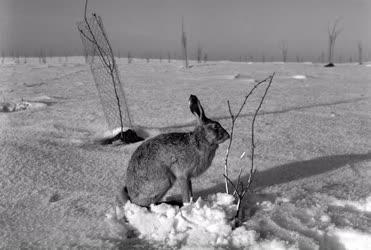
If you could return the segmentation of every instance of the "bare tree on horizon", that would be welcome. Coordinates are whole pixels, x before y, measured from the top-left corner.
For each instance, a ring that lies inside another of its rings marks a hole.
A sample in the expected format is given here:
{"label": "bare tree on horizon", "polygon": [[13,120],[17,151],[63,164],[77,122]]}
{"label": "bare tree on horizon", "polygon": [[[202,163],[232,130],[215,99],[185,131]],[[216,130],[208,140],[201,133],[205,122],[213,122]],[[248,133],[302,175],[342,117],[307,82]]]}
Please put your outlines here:
{"label": "bare tree on horizon", "polygon": [[328,56],[328,64],[324,66],[327,67],[334,67],[334,52],[335,42],[342,29],[337,28],[338,22],[339,24],[340,19],[338,17],[332,27],[329,25],[328,30],[329,41]]}
{"label": "bare tree on horizon", "polygon": [[202,48],[200,44],[198,44],[196,52],[197,62],[200,63],[202,62]]}
{"label": "bare tree on horizon", "polygon": [[207,53],[204,53],[204,55],[203,60],[205,64],[208,60],[208,56]]}
{"label": "bare tree on horizon", "polygon": [[361,41],[359,41],[357,45],[358,51],[358,61],[359,65],[362,65],[363,63],[362,51],[363,49]]}
{"label": "bare tree on horizon", "polygon": [[281,40],[280,47],[282,55],[282,59],[284,63],[285,62],[287,61],[288,48],[287,41],[283,40],[282,42]]}
{"label": "bare tree on horizon", "polygon": [[127,60],[128,64],[131,64],[132,60],[132,56],[130,51],[128,51],[127,56]]}
{"label": "bare tree on horizon", "polygon": [[187,45],[187,37],[184,28],[184,19],[182,16],[181,23],[181,32],[182,32],[181,36],[182,50],[183,56],[185,67],[186,68],[190,67],[189,66],[188,62]]}

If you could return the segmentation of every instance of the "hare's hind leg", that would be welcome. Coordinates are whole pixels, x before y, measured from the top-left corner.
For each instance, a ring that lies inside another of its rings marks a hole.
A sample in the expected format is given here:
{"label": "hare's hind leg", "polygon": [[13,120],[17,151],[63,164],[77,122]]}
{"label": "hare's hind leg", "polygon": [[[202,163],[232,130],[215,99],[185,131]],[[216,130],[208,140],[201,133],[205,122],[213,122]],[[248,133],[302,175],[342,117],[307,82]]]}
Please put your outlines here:
{"label": "hare's hind leg", "polygon": [[164,169],[163,175],[156,174],[151,181],[145,183],[141,186],[140,190],[135,197],[130,197],[131,201],[136,204],[142,206],[148,206],[157,202],[160,201],[167,192],[173,185],[175,181],[175,176],[171,172]]}
{"label": "hare's hind leg", "polygon": [[179,183],[182,195],[183,203],[187,203],[190,202],[191,197],[193,196],[192,191],[192,186],[191,181],[189,177],[185,177],[181,176],[183,177],[178,177],[178,179],[177,179]]}

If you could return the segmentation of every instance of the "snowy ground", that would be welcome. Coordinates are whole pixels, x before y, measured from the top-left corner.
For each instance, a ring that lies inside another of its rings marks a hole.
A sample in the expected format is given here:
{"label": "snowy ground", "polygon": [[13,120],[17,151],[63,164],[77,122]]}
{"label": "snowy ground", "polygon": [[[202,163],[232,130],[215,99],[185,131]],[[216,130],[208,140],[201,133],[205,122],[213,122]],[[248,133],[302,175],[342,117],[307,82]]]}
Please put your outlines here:
{"label": "snowy ground", "polygon": [[[231,229],[225,241],[207,243],[209,247],[242,246],[234,243],[240,233],[248,233],[243,237],[250,249],[336,249],[369,249],[371,233],[371,213],[370,90],[371,72],[369,67],[352,64],[342,65],[329,69],[317,64],[300,64],[212,62],[194,65],[190,70],[184,70],[180,62],[134,60],[132,64],[127,64],[126,59],[120,59],[119,66],[135,123],[152,135],[163,132],[191,130],[195,120],[187,107],[189,94],[196,94],[203,104],[206,114],[220,121],[223,126],[230,128],[226,101],[230,100],[235,111],[255,80],[261,80],[276,71],[276,76],[257,123],[257,136],[256,163],[259,171],[256,182],[256,193],[248,196],[245,207],[246,222],[243,229]],[[0,248],[112,247],[148,249],[168,246],[162,240],[158,242],[149,234],[117,235],[107,221],[106,215],[115,208],[115,193],[123,183],[128,159],[138,144],[126,146],[100,146],[94,141],[107,133],[104,117],[90,71],[81,58],[69,58],[68,63],[55,59],[42,66],[34,59],[25,64],[15,64],[8,60],[0,66],[0,103],[27,103],[27,109],[9,113],[0,112]],[[247,166],[249,162],[248,154],[240,161],[240,155],[249,149],[249,126],[260,92],[250,100],[238,123],[231,155],[230,175],[236,177],[241,166]],[[224,191],[223,175],[223,163],[227,142],[218,149],[212,165],[206,173],[193,181],[195,193],[206,201],[208,195]],[[201,241],[180,240],[175,246],[179,248],[201,248]],[[178,197],[179,191],[177,187],[170,191],[168,197]],[[168,207],[164,210],[177,213],[177,208]]]}

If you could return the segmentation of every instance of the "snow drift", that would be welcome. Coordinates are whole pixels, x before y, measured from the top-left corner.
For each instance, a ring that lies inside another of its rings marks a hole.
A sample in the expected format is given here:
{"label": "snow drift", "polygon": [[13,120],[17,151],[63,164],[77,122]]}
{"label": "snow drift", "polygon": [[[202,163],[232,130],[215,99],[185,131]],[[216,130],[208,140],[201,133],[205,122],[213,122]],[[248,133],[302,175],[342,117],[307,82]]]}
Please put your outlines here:
{"label": "snow drift", "polygon": [[[171,247],[193,249],[191,248],[214,247],[227,247],[257,249],[296,249],[277,239],[269,240],[258,240],[259,234],[255,231],[248,229],[243,225],[234,229],[234,217],[237,211],[233,196],[221,193],[208,196],[204,201],[201,197],[195,202],[187,203],[181,208],[163,203],[159,205],[151,205],[150,209],[138,206],[128,201],[123,207],[118,207],[107,214],[106,220],[111,227],[117,229],[121,227],[121,237],[126,238],[130,233],[130,227],[138,232],[140,238],[164,244]],[[126,224],[122,223],[125,219],[129,222]]]}
{"label": "snow drift", "polygon": [[[274,250],[281,249],[309,249],[332,250],[336,249],[351,250],[366,250],[371,242],[371,237],[369,233],[350,228],[338,228],[333,224],[331,215],[314,207],[310,209],[297,209],[287,198],[279,197],[273,202],[265,201],[257,204],[257,208],[260,212],[260,219],[252,217],[240,226],[236,228],[234,218],[237,211],[233,196],[223,193],[209,195],[204,201],[201,197],[195,202],[186,203],[182,208],[164,203],[157,205],[151,205],[149,209],[128,202],[124,205],[110,210],[106,215],[106,221],[116,236],[124,240],[136,233],[139,238],[147,240],[159,247],[169,247],[179,249],[191,249],[218,248]],[[325,195],[320,197],[330,205],[342,206],[350,204],[357,207],[362,211],[367,211],[371,201],[371,197],[358,201],[341,201]],[[302,232],[301,236],[293,232]],[[280,225],[285,225],[283,229]]]}

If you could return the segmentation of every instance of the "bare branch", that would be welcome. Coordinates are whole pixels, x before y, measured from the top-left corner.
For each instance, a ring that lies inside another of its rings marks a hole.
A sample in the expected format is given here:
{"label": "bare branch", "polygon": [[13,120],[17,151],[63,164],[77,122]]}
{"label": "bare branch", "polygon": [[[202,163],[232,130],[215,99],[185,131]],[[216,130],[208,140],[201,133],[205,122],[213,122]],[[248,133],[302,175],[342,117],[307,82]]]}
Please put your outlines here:
{"label": "bare branch", "polygon": [[[117,67],[113,50],[104,28],[101,18],[94,13],[93,13],[89,23],[87,15],[87,10],[88,0],[85,0],[84,13],[84,20],[85,26],[84,28],[85,32],[78,26],[79,31],[83,41],[87,41],[93,44],[94,50],[92,55],[93,61],[97,51],[98,52],[98,56],[102,64],[109,74],[111,78],[117,103],[118,111],[120,119],[121,136],[123,140],[123,118],[121,108],[121,101],[118,94],[118,89],[121,85],[119,75],[117,72]],[[97,34],[93,32],[90,21],[91,22],[99,26],[99,32],[98,36],[101,34],[103,36],[104,44],[99,43],[98,41],[101,37],[96,37]],[[123,99],[124,106],[126,107],[126,111],[130,128],[132,125],[130,115],[126,101],[125,96]]]}
{"label": "bare branch", "polygon": [[247,95],[246,95],[244,100],[236,116],[235,117],[236,120],[239,116],[242,110],[246,103],[248,98],[249,98],[256,88],[257,88],[263,83],[267,81],[272,77],[270,76],[266,78],[255,84],[254,86]]}
{"label": "bare branch", "polygon": [[[234,190],[233,195],[237,197],[237,212],[236,217],[238,218],[240,214],[241,206],[241,202],[245,195],[250,189],[253,182],[257,170],[254,165],[255,145],[255,124],[257,116],[267,95],[268,91],[271,86],[275,73],[272,74],[272,75],[261,81],[255,85],[245,97],[245,99],[240,108],[239,112],[235,116],[231,109],[230,103],[228,100],[227,103],[232,125],[230,135],[230,139],[227,150],[225,160],[225,172],[223,175],[225,179],[226,191],[229,194],[228,185],[229,183]],[[233,140],[233,135],[235,123],[245,105],[248,98],[259,85],[269,80],[269,82],[262,97],[261,98],[258,106],[254,113],[254,114],[251,126],[251,162],[250,173],[247,182],[246,187],[241,180],[242,172],[242,167],[241,167],[236,184],[232,182],[228,176],[228,161],[230,150]]]}
{"label": "bare branch", "polygon": [[328,30],[329,44],[328,58],[329,64],[325,66],[327,66],[327,67],[331,66],[332,67],[334,66],[333,62],[334,52],[335,42],[338,36],[342,31],[344,29],[340,28],[341,29],[337,28],[340,18],[337,18],[334,23],[331,29],[331,25],[328,26]]}
{"label": "bare branch", "polygon": [[234,189],[234,190],[238,190],[234,183],[233,184],[233,180],[232,182],[229,177],[227,175],[223,174],[224,177],[227,181],[228,182],[231,184]]}
{"label": "bare branch", "polygon": [[183,57],[185,65],[185,68],[187,68],[189,67],[188,62],[187,45],[187,38],[186,33],[184,27],[184,18],[182,15],[181,24],[181,39],[182,47]]}
{"label": "bare branch", "polygon": [[251,184],[256,171],[254,167],[254,160],[255,146],[256,148],[255,141],[255,126],[256,118],[262,106],[264,100],[271,85],[275,73],[274,73],[270,76],[270,80],[267,87],[266,88],[262,98],[261,99],[259,105],[254,114],[252,123],[251,128],[251,162],[250,175],[248,183],[247,189],[249,188]]}
{"label": "bare branch", "polygon": [[[229,100],[227,101],[228,107],[229,112],[231,120],[231,125],[230,140],[227,149],[225,159],[224,169],[224,173],[227,177],[228,175],[228,163],[229,155],[231,147],[233,140],[233,135],[234,131],[235,123],[241,113],[243,109],[246,104],[247,100],[252,94],[255,90],[257,88],[263,83],[271,79],[271,75],[263,80],[255,84],[253,88],[250,91],[245,97],[243,102],[240,107],[236,115],[234,115],[231,109],[230,103]],[[229,193],[228,183],[226,179],[225,180],[226,193]]]}

